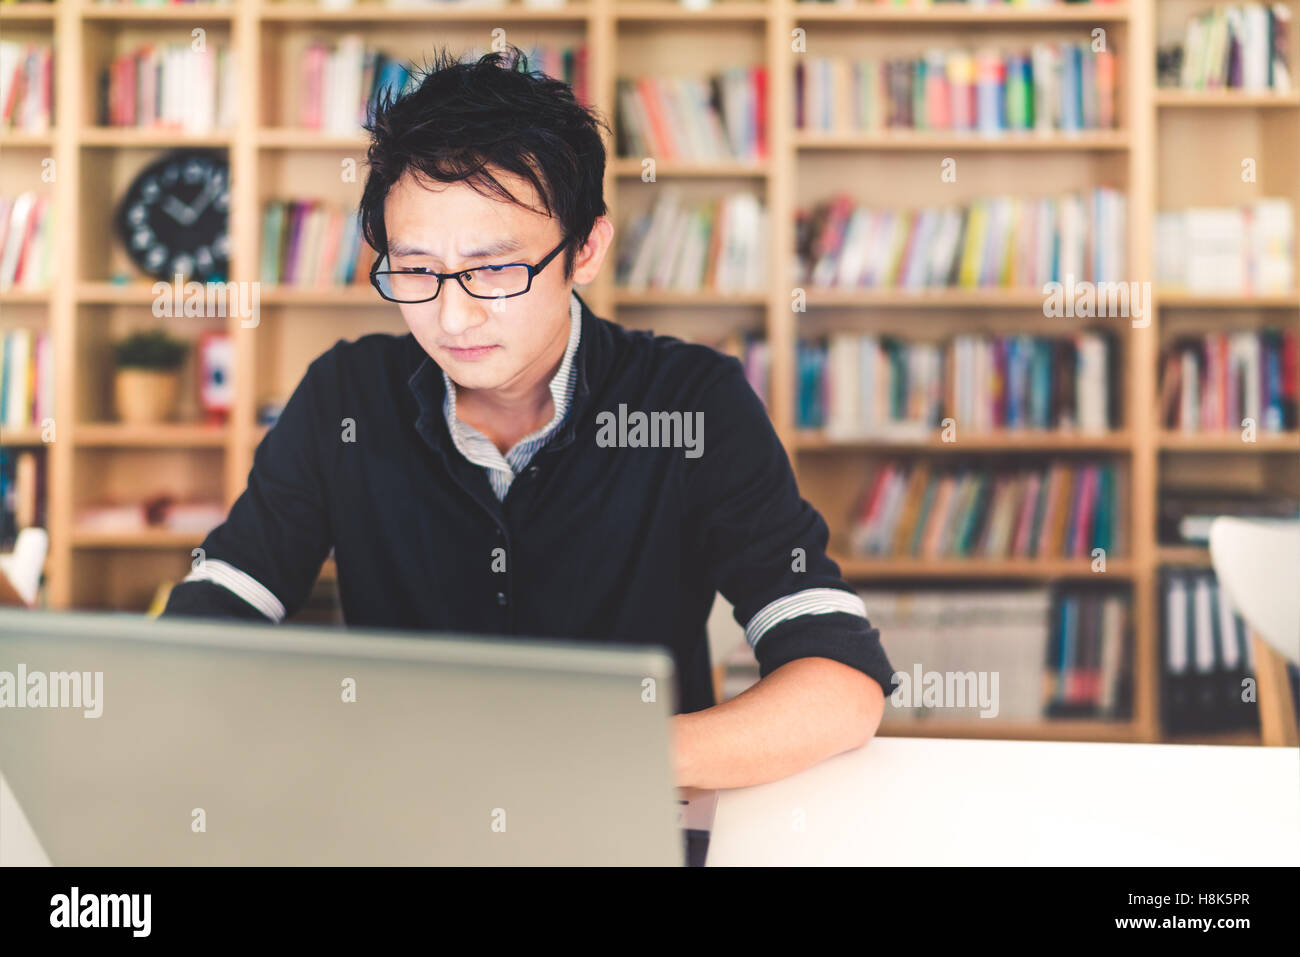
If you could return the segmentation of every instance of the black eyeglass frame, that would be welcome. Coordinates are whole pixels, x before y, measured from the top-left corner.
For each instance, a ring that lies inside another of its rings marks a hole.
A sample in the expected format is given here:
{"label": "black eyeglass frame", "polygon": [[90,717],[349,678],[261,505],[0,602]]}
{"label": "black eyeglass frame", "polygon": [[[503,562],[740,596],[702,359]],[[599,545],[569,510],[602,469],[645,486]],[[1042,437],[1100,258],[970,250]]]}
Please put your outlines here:
{"label": "black eyeglass frame", "polygon": [[[467,268],[454,273],[440,273],[418,270],[379,270],[379,265],[388,259],[387,253],[382,257],[377,258],[370,271],[370,281],[378,293],[387,301],[405,304],[415,304],[433,301],[440,293],[445,281],[454,278],[464,291],[473,298],[488,300],[521,296],[530,291],[533,280],[568,244],[570,238],[566,235],[556,247],[536,264],[518,262]],[[522,266],[528,270],[528,282],[524,290],[515,293],[496,295],[478,295],[468,289],[461,277],[465,273],[480,270],[503,269],[514,266]],[[393,274],[418,275],[438,278],[438,284],[433,295],[423,300],[398,300],[385,295],[378,280],[379,276]]]}

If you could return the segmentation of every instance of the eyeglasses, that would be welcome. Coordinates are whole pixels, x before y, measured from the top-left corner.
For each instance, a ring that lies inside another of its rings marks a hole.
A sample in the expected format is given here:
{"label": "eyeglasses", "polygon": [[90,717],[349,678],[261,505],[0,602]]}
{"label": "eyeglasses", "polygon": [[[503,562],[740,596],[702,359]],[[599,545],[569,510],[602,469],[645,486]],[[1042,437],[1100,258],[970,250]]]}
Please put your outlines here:
{"label": "eyeglasses", "polygon": [[568,236],[536,265],[522,263],[477,267],[453,273],[438,273],[423,269],[411,270],[379,270],[379,265],[387,260],[387,256],[378,258],[370,274],[371,283],[385,300],[402,303],[419,303],[431,301],[437,297],[445,280],[454,278],[469,296],[481,299],[493,299],[508,298],[525,294],[530,290],[532,280],[568,243]]}

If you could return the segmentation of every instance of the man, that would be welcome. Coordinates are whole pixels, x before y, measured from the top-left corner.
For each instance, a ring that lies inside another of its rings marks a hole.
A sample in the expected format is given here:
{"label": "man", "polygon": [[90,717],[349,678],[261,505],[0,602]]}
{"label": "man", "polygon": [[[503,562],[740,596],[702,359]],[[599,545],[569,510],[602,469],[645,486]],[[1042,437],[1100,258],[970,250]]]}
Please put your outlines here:
{"label": "man", "polygon": [[[594,280],[611,248],[613,232],[601,191],[605,160],[599,118],[576,102],[567,84],[520,70],[518,49],[465,64],[442,52],[417,89],[376,109],[361,211],[366,239],[380,254],[371,278],[381,296],[398,303],[411,334],[342,341],[315,359],[256,453],[247,489],[203,545],[206,560],[172,590],[164,615],[234,616],[278,622],[301,607],[333,546],[344,618],[351,625],[665,645],[674,655],[679,677],[674,734],[677,784],[707,788],[743,786],[779,778],[869,740],[880,722],[893,671],[860,602],[825,555],[827,524],[798,494],[789,461],[739,362],[708,348],[622,328],[595,316],[572,288]],[[761,681],[736,699],[714,707],[705,624],[717,591],[729,599],[760,664]]]}

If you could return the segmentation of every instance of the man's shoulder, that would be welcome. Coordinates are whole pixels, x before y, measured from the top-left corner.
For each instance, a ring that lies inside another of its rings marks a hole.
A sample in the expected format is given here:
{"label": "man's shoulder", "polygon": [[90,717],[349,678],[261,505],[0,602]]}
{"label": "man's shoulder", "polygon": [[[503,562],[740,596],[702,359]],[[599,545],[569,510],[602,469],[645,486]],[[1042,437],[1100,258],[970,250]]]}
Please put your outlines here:
{"label": "man's shoulder", "polygon": [[612,369],[619,378],[631,376],[644,378],[644,384],[656,390],[666,390],[675,394],[696,393],[706,390],[721,380],[734,379],[744,380],[743,366],[738,359],[707,345],[689,342],[675,336],[655,333],[651,330],[630,329],[608,320],[601,320],[614,344]]}
{"label": "man's shoulder", "polygon": [[379,372],[414,372],[423,353],[411,334],[369,333],[353,339],[340,338],[330,347],[313,359],[308,368],[309,374],[329,379],[351,378],[358,374],[367,376]]}

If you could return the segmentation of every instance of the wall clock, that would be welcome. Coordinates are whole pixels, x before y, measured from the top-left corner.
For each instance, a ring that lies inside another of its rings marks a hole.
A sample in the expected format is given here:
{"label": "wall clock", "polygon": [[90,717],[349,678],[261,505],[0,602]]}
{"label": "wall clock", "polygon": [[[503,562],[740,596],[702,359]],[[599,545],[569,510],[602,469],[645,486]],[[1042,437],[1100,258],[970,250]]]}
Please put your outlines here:
{"label": "wall clock", "polygon": [[187,280],[202,282],[227,280],[229,269],[229,168],[223,153],[189,149],[170,152],[145,168],[131,184],[118,206],[114,227],[130,258],[143,272],[155,278],[169,280],[179,273]]}

